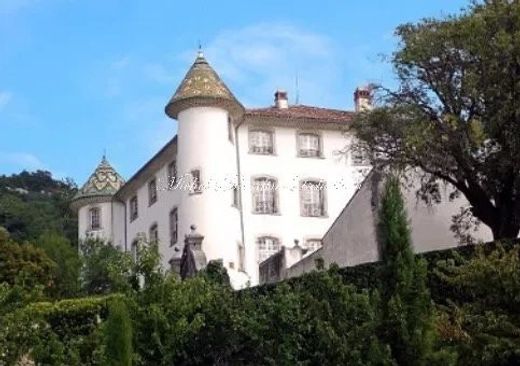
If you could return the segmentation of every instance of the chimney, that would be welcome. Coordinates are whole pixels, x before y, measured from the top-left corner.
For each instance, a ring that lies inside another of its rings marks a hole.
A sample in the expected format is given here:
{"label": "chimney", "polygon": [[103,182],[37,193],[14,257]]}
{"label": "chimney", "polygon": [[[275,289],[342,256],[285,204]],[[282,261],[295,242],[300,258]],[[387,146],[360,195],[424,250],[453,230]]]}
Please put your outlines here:
{"label": "chimney", "polygon": [[356,88],[354,93],[355,111],[358,112],[364,111],[372,109],[372,88],[369,86],[363,86]]}
{"label": "chimney", "polygon": [[274,95],[275,97],[275,104],[276,108],[283,109],[287,109],[288,107],[288,101],[287,92],[283,90],[277,90]]}

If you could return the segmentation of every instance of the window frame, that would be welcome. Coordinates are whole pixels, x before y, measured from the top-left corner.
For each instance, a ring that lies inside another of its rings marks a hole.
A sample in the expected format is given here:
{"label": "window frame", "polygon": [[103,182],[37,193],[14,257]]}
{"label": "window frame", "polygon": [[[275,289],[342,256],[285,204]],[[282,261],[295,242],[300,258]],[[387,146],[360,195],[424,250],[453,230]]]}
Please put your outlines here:
{"label": "window frame", "polygon": [[158,199],[158,196],[157,181],[155,177],[148,181],[148,205],[149,207],[156,203]]}
{"label": "window frame", "polygon": [[[327,185],[326,181],[321,179],[315,178],[308,178],[300,180],[299,185],[299,190],[300,212],[300,216],[305,217],[324,218],[328,217],[327,212]],[[323,188],[318,189],[321,211],[321,213],[317,215],[311,214],[308,213],[305,205],[303,191],[304,184],[310,184],[308,183],[316,184]]]}
{"label": "window frame", "polygon": [[177,160],[173,160],[168,164],[167,169],[167,174],[168,188],[169,190],[173,190],[177,181]]}
{"label": "window frame", "polygon": [[[149,233],[149,239],[150,243],[154,243],[158,244],[159,242],[159,233],[158,224],[159,223],[155,222],[149,227],[148,235]],[[155,238],[152,238],[152,232],[155,232]]]}
{"label": "window frame", "polygon": [[[296,141],[297,157],[304,158],[322,158],[324,157],[323,152],[323,140],[322,135],[320,132],[312,130],[299,130],[296,134]],[[302,147],[301,143],[300,138],[303,135],[311,135],[316,137],[318,141],[318,150],[317,155],[312,155],[302,154]]]}
{"label": "window frame", "polygon": [[[323,240],[315,236],[316,237],[312,237],[304,238],[304,243],[303,248],[307,250],[307,253],[305,254],[312,253],[323,247]],[[321,243],[320,244],[319,247],[311,251],[309,248],[307,243],[310,242],[314,242],[312,241]]]}
{"label": "window frame", "polygon": [[[252,213],[258,215],[281,215],[280,210],[280,201],[278,189],[278,179],[275,177],[267,175],[257,175],[252,177],[251,178],[251,189],[252,209]],[[272,212],[268,212],[262,211],[257,210],[256,197],[257,191],[255,187],[256,185],[256,181],[262,179],[272,181],[274,182],[273,197],[274,202],[273,204],[273,208]]]}
{"label": "window frame", "polygon": [[[129,199],[129,210],[130,216],[129,214],[130,222],[136,221],[135,220],[139,217],[138,198],[137,194],[136,194]],[[135,211],[134,209],[135,207]]]}
{"label": "window frame", "polygon": [[[257,127],[252,127],[248,129],[248,150],[249,154],[259,155],[272,156],[276,155],[276,146],[275,131],[273,128]],[[252,143],[252,134],[257,132],[264,133],[268,133],[271,138],[271,151],[264,152],[260,151],[255,151],[254,146]]]}
{"label": "window frame", "polygon": [[[351,165],[353,166],[360,167],[369,166],[370,164],[370,158],[366,152],[366,151],[361,148],[357,147],[352,147],[350,150],[350,157]],[[359,156],[355,157],[356,154],[359,154]]]}
{"label": "window frame", "polygon": [[[202,185],[202,176],[201,169],[199,168],[195,168],[191,170],[190,171],[190,175],[191,179],[190,186],[190,195],[197,195],[202,193],[203,192]],[[198,179],[195,179],[194,174],[195,171],[198,175]]]}
{"label": "window frame", "polygon": [[[262,235],[258,235],[255,240],[255,246],[257,255],[256,258],[258,264],[262,263],[273,255],[280,251],[283,247],[282,240],[281,242],[280,238],[274,235],[270,234],[266,234]],[[270,251],[266,249],[266,250],[269,255],[265,256],[266,257],[262,259],[260,247],[260,240],[262,240],[263,239],[271,239],[275,241],[276,241],[278,248],[275,250]]]}
{"label": "window frame", "polygon": [[[88,231],[98,231],[102,229],[101,220],[101,208],[98,206],[94,206],[89,208],[88,213],[89,227]],[[93,222],[94,222],[93,217],[93,213],[96,212],[97,214],[97,227],[94,227]]]}
{"label": "window frame", "polygon": [[[175,245],[178,241],[178,225],[179,218],[178,213],[178,207],[176,206],[170,210],[169,215],[169,229],[170,243],[170,247]],[[172,219],[172,216],[175,216],[175,220],[173,223]]]}

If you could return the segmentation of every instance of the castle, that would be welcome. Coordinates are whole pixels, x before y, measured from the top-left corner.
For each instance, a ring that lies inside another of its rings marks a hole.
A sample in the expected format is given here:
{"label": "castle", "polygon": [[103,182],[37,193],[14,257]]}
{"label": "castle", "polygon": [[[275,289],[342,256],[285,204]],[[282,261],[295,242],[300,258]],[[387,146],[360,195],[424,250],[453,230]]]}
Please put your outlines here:
{"label": "castle", "polygon": [[[202,249],[208,260],[222,260],[235,288],[259,283],[259,263],[285,247],[292,247],[297,243],[309,253],[321,247],[321,239],[354,193],[369,169],[368,162],[362,151],[353,148],[354,138],[349,128],[355,112],[302,105],[289,105],[286,91],[277,90],[274,105],[265,108],[247,109],[235,97],[200,52],[165,109],[166,114],[177,122],[177,134],[126,182],[104,158],[73,200],[72,206],[78,213],[79,239],[98,238],[106,240],[123,250],[134,253],[142,240],[158,242],[164,268],[170,268],[181,256],[185,238],[193,224],[204,238]],[[370,92],[365,88],[358,88],[354,94],[356,110],[370,107]]]}

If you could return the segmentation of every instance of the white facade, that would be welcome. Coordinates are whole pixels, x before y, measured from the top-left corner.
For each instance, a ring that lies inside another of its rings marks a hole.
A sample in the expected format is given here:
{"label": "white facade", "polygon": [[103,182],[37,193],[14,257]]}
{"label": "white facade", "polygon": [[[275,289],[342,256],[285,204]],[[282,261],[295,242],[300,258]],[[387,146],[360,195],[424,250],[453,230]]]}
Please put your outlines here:
{"label": "white facade", "polygon": [[[180,256],[185,235],[189,233],[191,225],[196,225],[198,232],[204,236],[202,248],[208,260],[221,259],[229,274],[235,288],[258,284],[259,251],[258,240],[263,237],[275,238],[283,246],[292,247],[296,240],[304,247],[307,240],[321,239],[354,193],[366,173],[367,167],[352,159],[353,154],[348,151],[354,139],[346,131],[353,113],[305,106],[289,106],[283,101],[277,101],[274,107],[252,110],[243,109],[200,55],[167,107],[167,113],[177,120],[178,134],[126,183],[119,188],[108,201],[95,204],[101,207],[102,224],[96,235],[109,240],[127,250],[132,250],[132,245],[140,236],[150,238],[150,228],[155,227],[158,232],[159,246],[164,267],[168,269],[170,259]],[[88,231],[90,203],[78,198],[79,236]],[[254,184],[255,178],[274,179],[279,187],[271,194],[257,195]],[[319,193],[314,193],[311,198],[302,198],[301,181],[320,182],[325,188]],[[256,143],[252,135],[256,131],[266,132],[261,137],[271,136],[272,146],[261,153],[251,145]],[[198,191],[193,191],[192,172],[198,172],[203,187]],[[311,149],[318,146],[319,153],[313,150],[309,155],[300,153],[300,147],[305,147],[301,141],[310,141]],[[175,186],[169,186],[170,167],[173,162],[176,166],[177,177]],[[177,233],[175,242],[170,214],[175,208],[177,213]],[[150,200],[150,181],[157,187],[156,200]],[[199,91],[193,89],[201,80],[210,84],[201,86]],[[265,210],[261,213],[255,212],[260,206],[265,203]],[[214,90],[214,95],[203,95],[208,90]],[[306,216],[310,212],[317,217]],[[287,93],[278,93],[285,98]],[[137,199],[137,214],[134,213]]]}

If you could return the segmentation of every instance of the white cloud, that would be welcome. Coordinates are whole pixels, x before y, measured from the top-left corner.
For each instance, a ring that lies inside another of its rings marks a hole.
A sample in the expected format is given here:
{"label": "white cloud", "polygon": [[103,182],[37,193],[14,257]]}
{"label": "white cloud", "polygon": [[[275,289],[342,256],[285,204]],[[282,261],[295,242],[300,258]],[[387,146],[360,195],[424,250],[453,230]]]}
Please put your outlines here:
{"label": "white cloud", "polygon": [[44,163],[38,158],[34,155],[30,153],[22,152],[0,152],[0,163],[13,165],[20,169],[32,170],[43,169],[47,169]]}
{"label": "white cloud", "polygon": [[12,99],[12,93],[7,91],[0,91],[0,111],[2,111],[9,103]]}
{"label": "white cloud", "polygon": [[346,95],[336,95],[340,88],[342,72],[340,52],[337,46],[329,37],[311,32],[288,24],[270,23],[263,23],[235,30],[228,30],[218,35],[204,50],[209,61],[242,101],[248,106],[271,104],[274,90],[281,88],[289,91],[289,98],[293,103],[296,93],[296,76],[299,80],[300,103],[331,106],[345,99]]}

